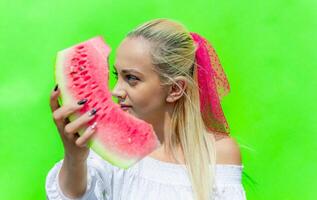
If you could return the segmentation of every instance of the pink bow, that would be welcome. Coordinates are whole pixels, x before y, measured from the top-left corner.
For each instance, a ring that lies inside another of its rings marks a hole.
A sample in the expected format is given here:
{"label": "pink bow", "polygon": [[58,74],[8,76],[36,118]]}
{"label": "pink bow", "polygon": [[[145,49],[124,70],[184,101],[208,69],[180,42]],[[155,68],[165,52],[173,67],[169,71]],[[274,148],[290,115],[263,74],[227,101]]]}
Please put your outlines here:
{"label": "pink bow", "polygon": [[214,49],[208,41],[196,33],[190,32],[191,36],[198,46],[196,53],[196,59],[198,80],[200,99],[200,108],[204,122],[208,129],[215,132],[229,134],[229,127],[223,112],[220,102],[223,96],[227,95],[230,90],[229,84],[223,69],[221,65],[218,57]]}

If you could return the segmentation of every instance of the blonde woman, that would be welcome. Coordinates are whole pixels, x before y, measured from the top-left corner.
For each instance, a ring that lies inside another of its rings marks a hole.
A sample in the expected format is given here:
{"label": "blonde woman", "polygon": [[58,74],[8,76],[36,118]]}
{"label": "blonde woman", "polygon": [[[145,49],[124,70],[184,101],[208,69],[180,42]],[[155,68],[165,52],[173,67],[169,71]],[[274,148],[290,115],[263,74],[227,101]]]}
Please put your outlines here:
{"label": "blonde woman", "polygon": [[67,121],[68,116],[81,108],[85,102],[85,98],[75,105],[59,106],[57,99],[60,93],[57,86],[51,94],[50,103],[56,125],[64,145],[65,154],[64,159],[57,163],[50,171],[46,179],[46,190],[48,199],[135,200],[195,200],[226,199],[234,200],[246,199],[244,189],[241,183],[242,164],[239,147],[235,140],[228,135],[229,129],[220,105],[221,97],[228,93],[229,87],[226,77],[214,50],[208,42],[198,34],[189,32],[182,24],[176,21],[167,19],[156,19],[145,23],[128,33],[126,38],[122,41],[116,52],[115,68],[117,79],[116,85],[112,92],[113,96],[117,97],[123,110],[153,125],[155,131],[161,143],[161,147],[128,169],[124,170],[114,166],[102,159],[94,152],[86,146],[87,142],[94,134],[94,127],[89,127],[82,137],[77,134],[78,129],[93,117],[94,112],[89,113],[72,122]]}

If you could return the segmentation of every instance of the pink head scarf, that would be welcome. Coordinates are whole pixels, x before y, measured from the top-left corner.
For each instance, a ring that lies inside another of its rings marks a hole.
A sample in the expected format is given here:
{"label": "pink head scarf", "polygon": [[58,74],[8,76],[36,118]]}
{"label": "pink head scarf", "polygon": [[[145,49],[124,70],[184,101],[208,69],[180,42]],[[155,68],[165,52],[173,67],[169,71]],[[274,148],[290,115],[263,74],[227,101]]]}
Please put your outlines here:
{"label": "pink head scarf", "polygon": [[204,122],[208,129],[213,132],[223,134],[229,134],[229,127],[223,112],[220,102],[223,96],[227,95],[230,90],[229,84],[223,69],[221,65],[218,57],[214,49],[208,41],[196,33],[191,32],[190,34],[195,42],[198,46],[196,53],[197,75],[199,88],[200,100],[200,108]]}

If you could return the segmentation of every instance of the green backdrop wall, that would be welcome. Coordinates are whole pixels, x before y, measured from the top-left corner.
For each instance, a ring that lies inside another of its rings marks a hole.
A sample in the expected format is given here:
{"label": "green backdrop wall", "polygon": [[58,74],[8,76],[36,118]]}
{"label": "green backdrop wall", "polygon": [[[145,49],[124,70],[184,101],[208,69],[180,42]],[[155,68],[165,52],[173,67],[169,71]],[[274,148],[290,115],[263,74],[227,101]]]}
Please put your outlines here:
{"label": "green backdrop wall", "polygon": [[[317,176],[316,147],[317,143],[316,126],[316,69],[317,1],[309,0],[278,0],[257,1],[235,0],[224,1],[204,0],[189,1],[179,0],[169,1],[165,0],[113,1],[107,0],[73,1],[49,0],[18,1],[1,0],[0,5],[0,125],[0,199],[45,199],[44,183],[47,173],[56,162],[62,159],[63,153],[62,145],[52,120],[49,104],[49,95],[54,86],[53,73],[56,52],[69,46],[101,34],[112,48],[110,63],[114,61],[114,51],[127,32],[139,24],[154,18],[170,18],[182,22],[191,31],[197,32],[206,37],[215,47],[231,84],[231,91],[222,102],[233,136],[240,143],[243,159],[244,169],[243,184],[246,190],[248,199],[316,199]],[[114,80],[110,79],[113,87]]]}

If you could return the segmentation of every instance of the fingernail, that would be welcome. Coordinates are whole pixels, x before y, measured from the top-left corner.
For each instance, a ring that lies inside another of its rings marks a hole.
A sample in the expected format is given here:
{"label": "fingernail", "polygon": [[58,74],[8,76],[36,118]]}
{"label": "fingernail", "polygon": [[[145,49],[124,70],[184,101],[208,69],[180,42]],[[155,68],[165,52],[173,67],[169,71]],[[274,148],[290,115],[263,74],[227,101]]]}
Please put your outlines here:
{"label": "fingernail", "polygon": [[90,111],[89,116],[92,116],[98,111],[94,108]]}
{"label": "fingernail", "polygon": [[83,99],[77,102],[78,105],[82,105],[86,103],[87,101],[87,99]]}
{"label": "fingernail", "polygon": [[54,89],[54,91],[57,91],[58,87],[58,85],[57,83]]}
{"label": "fingernail", "polygon": [[91,129],[94,130],[96,128],[97,124],[97,122],[94,122],[92,126],[91,124]]}

